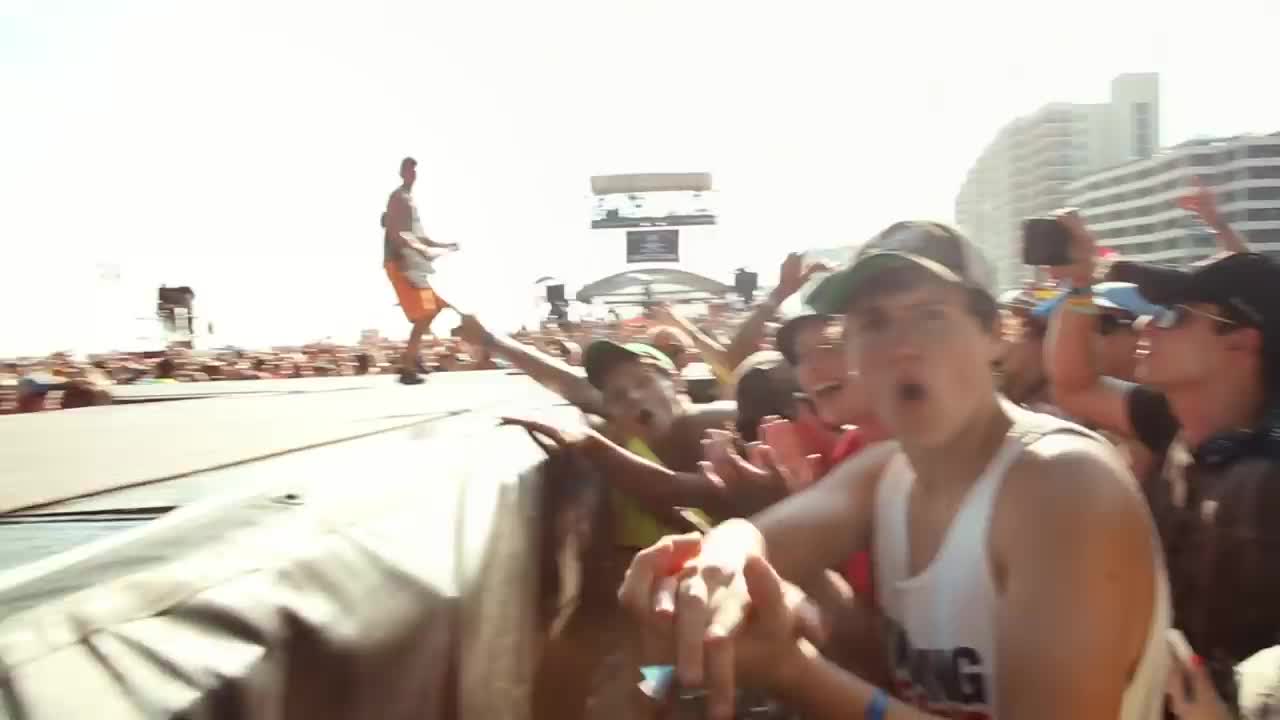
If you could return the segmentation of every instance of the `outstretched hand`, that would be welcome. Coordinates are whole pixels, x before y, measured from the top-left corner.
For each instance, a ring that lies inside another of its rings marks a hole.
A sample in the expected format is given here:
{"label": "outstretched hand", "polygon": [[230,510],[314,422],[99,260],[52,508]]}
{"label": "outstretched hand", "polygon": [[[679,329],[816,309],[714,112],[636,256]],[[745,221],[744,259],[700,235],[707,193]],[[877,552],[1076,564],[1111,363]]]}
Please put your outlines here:
{"label": "outstretched hand", "polygon": [[1178,205],[1184,209],[1197,214],[1208,225],[1215,228],[1219,227],[1221,220],[1215,192],[1203,183],[1199,177],[1193,177],[1192,186],[1190,190],[1178,199]]}
{"label": "outstretched hand", "polygon": [[562,427],[527,418],[521,418],[504,416],[500,418],[500,425],[515,425],[544,436],[551,440],[559,447],[563,449],[582,446],[591,441],[596,434],[588,427]]}
{"label": "outstretched hand", "polygon": [[735,673],[746,685],[766,689],[773,689],[786,683],[786,675],[802,662],[802,639],[822,646],[829,632],[816,605],[796,586],[783,580],[766,559],[753,555],[744,564],[743,575],[751,603],[751,609],[745,622],[740,624],[733,638],[734,647]]}
{"label": "outstretched hand", "polygon": [[773,462],[772,453],[758,443],[749,444],[746,449],[751,460],[743,458],[734,447],[734,435],[723,431],[708,430],[702,442],[704,460],[698,463],[699,470],[707,479],[726,488],[731,496],[739,502],[741,513],[751,514],[785,497],[788,493],[787,482],[784,475]]}
{"label": "outstretched hand", "polygon": [[788,490],[793,493],[808,487],[820,477],[822,456],[806,452],[795,424],[789,420],[776,417],[767,417],[761,425],[759,434],[763,442],[759,451],[760,463],[753,460],[753,464],[763,467],[770,465],[778,469]]}
{"label": "outstretched hand", "polygon": [[1174,643],[1171,654],[1172,659],[1166,691],[1167,709],[1180,720],[1231,720],[1232,715],[1227,706],[1219,696],[1205,666],[1199,656],[1182,657],[1180,650]]}
{"label": "outstretched hand", "polygon": [[828,632],[817,609],[799,589],[783,581],[765,560],[753,554],[744,557],[727,548],[711,549],[700,534],[669,536],[635,555],[619,592],[620,604],[660,631],[674,632],[677,675],[684,686],[706,688],[712,717],[731,717],[737,680],[766,689],[782,683],[801,655],[800,637],[821,645]]}
{"label": "outstretched hand", "polygon": [[828,270],[827,266],[819,261],[805,266],[804,261],[804,253],[794,252],[788,254],[780,267],[778,282],[773,292],[774,299],[778,302],[782,302],[800,290],[813,274]]}
{"label": "outstretched hand", "polygon": [[760,435],[764,441],[749,443],[745,447],[746,458],[736,450],[731,433],[708,429],[702,442],[704,459],[700,466],[703,473],[719,483],[740,492],[759,494],[764,491],[774,501],[811,485],[821,474],[821,455],[806,453],[794,426],[790,421],[770,415],[762,421]]}

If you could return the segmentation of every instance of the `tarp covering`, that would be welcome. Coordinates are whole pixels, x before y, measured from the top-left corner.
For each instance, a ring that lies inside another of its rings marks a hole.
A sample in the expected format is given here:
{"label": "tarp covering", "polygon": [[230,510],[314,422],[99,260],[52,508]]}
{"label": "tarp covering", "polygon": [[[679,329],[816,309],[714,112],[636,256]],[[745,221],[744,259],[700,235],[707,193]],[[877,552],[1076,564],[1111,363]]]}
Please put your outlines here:
{"label": "tarp covering", "polygon": [[527,718],[542,622],[538,619],[541,465],[544,454],[521,430],[486,425],[422,437],[403,430],[375,452],[354,452],[280,480],[271,491],[197,503],[144,526],[5,573],[0,579],[0,700],[4,715],[35,720],[77,718],[380,718]]}

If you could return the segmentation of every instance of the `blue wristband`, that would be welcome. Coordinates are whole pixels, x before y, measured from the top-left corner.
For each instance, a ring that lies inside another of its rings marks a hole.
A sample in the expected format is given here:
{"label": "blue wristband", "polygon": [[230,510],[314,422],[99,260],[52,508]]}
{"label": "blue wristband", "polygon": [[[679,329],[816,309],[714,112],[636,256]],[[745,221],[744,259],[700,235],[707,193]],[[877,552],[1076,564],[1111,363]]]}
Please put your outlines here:
{"label": "blue wristband", "polygon": [[883,689],[877,688],[874,692],[872,697],[866,708],[864,716],[867,720],[885,720],[887,714],[889,701],[887,694]]}

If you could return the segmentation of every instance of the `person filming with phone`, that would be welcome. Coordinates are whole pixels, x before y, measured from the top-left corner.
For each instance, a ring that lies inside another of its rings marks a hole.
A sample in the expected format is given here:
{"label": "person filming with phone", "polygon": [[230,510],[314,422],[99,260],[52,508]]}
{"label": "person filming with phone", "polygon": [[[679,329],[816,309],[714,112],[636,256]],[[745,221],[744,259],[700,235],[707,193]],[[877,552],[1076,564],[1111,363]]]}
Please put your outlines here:
{"label": "person filming with phone", "polygon": [[1274,562],[1280,547],[1280,527],[1274,520],[1280,501],[1280,267],[1274,259],[1248,252],[1225,252],[1186,269],[1116,261],[1108,273],[1112,280],[1134,283],[1146,299],[1162,306],[1141,319],[1135,384],[1102,375],[1093,352],[1100,314],[1095,286],[1096,239],[1076,213],[1067,211],[1056,218],[1067,239],[1068,258],[1055,257],[1054,274],[1072,285],[1067,298],[1053,312],[1045,358],[1055,402],[1073,416],[1144,445],[1156,458],[1142,483],[1167,556],[1174,611],[1174,623],[1200,655],[1222,698],[1235,699],[1233,666],[1280,638],[1280,567]]}

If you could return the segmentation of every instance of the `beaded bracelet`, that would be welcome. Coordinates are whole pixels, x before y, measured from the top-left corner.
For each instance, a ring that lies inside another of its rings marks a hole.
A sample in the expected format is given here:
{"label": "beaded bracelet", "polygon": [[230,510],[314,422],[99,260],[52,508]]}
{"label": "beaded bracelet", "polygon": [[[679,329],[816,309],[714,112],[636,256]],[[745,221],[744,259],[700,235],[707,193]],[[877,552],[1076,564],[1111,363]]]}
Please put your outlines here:
{"label": "beaded bracelet", "polygon": [[1095,315],[1099,314],[1099,310],[1093,302],[1092,298],[1087,296],[1074,296],[1068,298],[1064,304],[1067,310],[1082,314],[1091,315]]}

